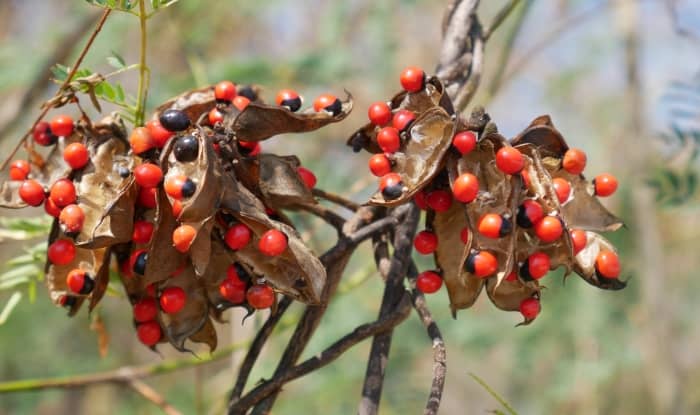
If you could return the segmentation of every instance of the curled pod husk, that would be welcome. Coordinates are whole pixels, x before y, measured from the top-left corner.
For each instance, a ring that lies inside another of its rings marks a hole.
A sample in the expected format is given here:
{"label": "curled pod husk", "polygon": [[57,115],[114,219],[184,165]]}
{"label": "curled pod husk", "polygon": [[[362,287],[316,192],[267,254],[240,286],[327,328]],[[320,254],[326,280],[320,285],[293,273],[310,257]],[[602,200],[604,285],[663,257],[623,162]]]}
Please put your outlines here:
{"label": "curled pod husk", "polygon": [[569,231],[561,214],[562,208],[553,185],[551,177],[537,148],[530,144],[517,146],[525,160],[524,174],[528,177],[527,182],[528,186],[524,188],[524,192],[518,204],[522,204],[526,200],[532,200],[542,206],[545,216],[552,216],[560,218],[564,223],[562,236],[554,242],[546,243],[539,240],[530,229],[517,228],[516,261],[521,264],[531,255],[536,252],[542,252],[550,258],[550,270],[554,270],[560,266],[564,266],[567,274],[571,272],[573,261],[573,249],[570,238]]}
{"label": "curled pod husk", "polygon": [[[105,293],[109,280],[110,251],[108,248],[86,249],[75,247],[75,257],[70,263],[63,265],[53,264],[47,260],[45,267],[47,288],[52,302],[57,305],[61,305],[61,298],[65,296],[72,297],[77,299],[71,307],[69,312],[71,316],[75,314],[84,300],[89,299],[89,311],[95,307]],[[90,294],[84,295],[71,292],[67,285],[67,276],[73,269],[80,269],[87,273],[94,282],[94,286]],[[58,222],[54,221],[49,241],[49,245],[60,239],[69,239],[59,229]]]}
{"label": "curled pod husk", "polygon": [[147,247],[148,257],[146,264],[144,276],[134,276],[140,280],[143,287],[155,282],[158,282],[168,278],[173,273],[185,262],[186,255],[180,252],[173,246],[172,237],[174,231],[178,225],[167,196],[162,189],[158,189],[157,196],[157,204],[153,230],[151,239]]}
{"label": "curled pod husk", "polygon": [[392,154],[394,165],[391,170],[400,175],[404,186],[404,192],[397,199],[386,199],[381,192],[374,193],[368,204],[383,206],[394,206],[404,203],[409,199],[439,173],[443,166],[443,159],[450,147],[455,126],[452,118],[442,107],[433,107],[420,115],[413,123],[410,128],[406,139],[397,152]]}
{"label": "curled pod husk", "polygon": [[212,109],[216,107],[216,100],[214,94],[214,86],[208,86],[202,88],[191,90],[172,98],[157,108],[154,113],[153,119],[158,119],[163,112],[170,109],[183,111],[188,117],[192,124],[196,123],[202,117],[209,113]]}
{"label": "curled pod husk", "polygon": [[[71,169],[63,158],[63,152],[66,146],[74,142],[79,142],[83,141],[83,135],[80,131],[75,131],[68,137],[59,137],[56,143],[51,149],[41,165],[34,164],[33,161],[30,165],[30,173],[28,178],[35,180],[48,190],[56,180],[68,177],[71,173]],[[0,187],[0,207],[15,209],[23,208],[28,206],[19,195],[19,188],[24,181],[17,181],[7,180]]]}
{"label": "curled pod husk", "polygon": [[[479,191],[475,200],[464,205],[468,216],[469,223],[472,224],[471,249],[485,250],[493,254],[498,259],[498,269],[495,277],[499,283],[511,272],[514,262],[515,240],[515,216],[517,209],[521,183],[518,177],[507,175],[497,168],[494,161],[496,151],[507,144],[506,140],[498,134],[491,134],[484,137],[479,141],[475,150],[461,157],[451,169],[450,174],[451,185],[459,175],[467,173],[474,175],[478,179]],[[488,238],[478,232],[476,226],[483,215],[490,213],[502,215],[510,221],[512,226],[511,232],[500,238]]]}
{"label": "curled pod husk", "polygon": [[450,307],[454,315],[457,310],[471,307],[478,297],[484,284],[484,280],[469,274],[464,270],[464,264],[468,256],[472,238],[472,232],[470,232],[466,245],[461,239],[460,231],[469,225],[464,205],[457,203],[453,203],[447,212],[436,212],[428,218],[428,225],[438,236],[438,244],[434,256],[436,264],[441,273],[447,289],[450,302]]}
{"label": "curled pod husk", "polygon": [[310,190],[301,178],[297,170],[300,165],[299,159],[295,156],[279,156],[271,154],[262,154],[258,157],[259,167],[259,191],[266,206],[270,207],[276,210],[283,208],[292,208],[295,206],[306,204],[315,204],[316,200]]}
{"label": "curled pod husk", "polygon": [[[426,86],[423,90],[413,93],[402,91],[398,93],[387,103],[394,113],[404,109],[413,112],[417,119],[423,113],[431,109],[439,107],[442,108],[450,115],[455,113],[449,98],[444,92],[444,87],[437,77],[431,77],[427,79]],[[368,123],[351,135],[347,141],[347,145],[353,148],[353,151],[358,152],[362,149],[375,154],[383,152],[376,142],[376,134],[382,128],[371,123]]]}
{"label": "curled pod husk", "polygon": [[616,278],[606,278],[596,273],[595,265],[596,259],[600,252],[605,250],[618,253],[612,243],[597,233],[586,231],[587,243],[585,247],[576,255],[575,260],[574,271],[582,277],[588,283],[602,289],[611,290],[619,290],[626,287],[626,283]]}
{"label": "curled pod husk", "polygon": [[[518,279],[511,281],[503,281],[499,283],[496,279],[492,277],[486,280],[486,291],[488,296],[494,305],[500,309],[506,311],[519,311],[520,305],[525,299],[533,297],[539,298],[541,288],[537,281],[524,282]],[[518,325],[527,325],[535,319],[526,319]]]}
{"label": "curled pod husk", "polygon": [[128,145],[121,136],[110,135],[110,129],[105,126],[103,134],[88,135],[86,141],[90,156],[90,161],[75,177],[76,190],[79,196],[78,205],[86,215],[82,229],[75,239],[77,245],[86,248],[97,248],[127,242],[131,239],[133,226],[134,206],[138,192],[132,176],[123,177],[120,173],[124,171],[131,171],[133,167],[133,159],[126,157]]}
{"label": "curled pod husk", "polygon": [[[313,304],[318,304],[321,298],[321,294],[326,278],[325,269],[320,261],[304,243],[293,228],[281,222],[273,220],[266,214],[263,203],[258,199],[243,186],[236,186],[235,178],[229,182],[233,186],[227,186],[222,206],[225,212],[233,215],[253,232],[253,240],[243,249],[236,251],[236,256],[251,268],[254,274],[263,275],[274,288],[302,302]],[[272,257],[266,256],[258,250],[257,245],[260,235],[271,229],[275,229],[283,233],[287,238],[287,249],[282,254]]]}
{"label": "curled pod husk", "polygon": [[158,296],[168,287],[178,287],[184,290],[186,297],[184,307],[175,313],[169,314],[159,310],[157,319],[163,329],[164,336],[178,351],[188,351],[185,347],[185,341],[202,330],[209,320],[209,313],[206,292],[201,278],[197,277],[193,267],[188,265],[178,274],[160,282],[158,286]]}
{"label": "curled pod husk", "polygon": [[311,108],[297,112],[291,112],[288,108],[252,102],[239,114],[226,120],[224,124],[234,133],[237,139],[248,142],[261,141],[276,135],[287,133],[300,133],[313,131],[329,124],[341,121],[351,112],[353,105],[352,97],[348,94],[342,105],[341,110],[336,116],[326,111],[316,112]]}

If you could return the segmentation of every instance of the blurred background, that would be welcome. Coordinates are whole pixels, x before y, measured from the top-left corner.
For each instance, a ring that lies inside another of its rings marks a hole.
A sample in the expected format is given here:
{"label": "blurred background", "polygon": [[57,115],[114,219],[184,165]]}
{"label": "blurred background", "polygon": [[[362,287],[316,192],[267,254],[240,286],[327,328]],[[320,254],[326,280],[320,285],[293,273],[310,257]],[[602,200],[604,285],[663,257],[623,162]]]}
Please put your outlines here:
{"label": "blurred background", "polygon": [[[608,171],[620,178],[620,191],[604,201],[628,226],[609,236],[620,249],[629,288],[619,292],[600,291],[573,275],[563,283],[561,272],[546,276],[542,313],[531,326],[515,328],[521,316],[496,310],[485,296],[453,321],[444,289],[427,299],[447,343],[448,373],[441,413],[481,413],[501,407],[468,373],[477,374],[521,414],[700,414],[700,307],[697,299],[700,232],[696,155],[700,139],[700,3],[691,0],[647,1],[548,0],[522,1],[487,44],[481,88],[471,104],[483,104],[506,137],[513,137],[535,117],[547,112],[572,146],[585,149],[589,157],[588,176]],[[446,0],[312,0],[224,1],[182,0],[149,20],[148,60],[152,73],[148,102],[150,108],[181,91],[225,79],[263,85],[269,101],[280,87],[292,87],[312,101],[318,93],[352,91],[357,110],[344,122],[305,136],[282,136],[264,143],[263,151],[296,155],[318,176],[320,188],[339,192],[362,203],[376,186],[367,167],[368,154],[355,154],[344,144],[349,133],[365,122],[365,110],[372,101],[387,99],[399,89],[398,72],[409,64],[434,69],[440,45],[440,24]],[[148,365],[185,357],[165,346],[160,357],[138,343],[132,327],[130,306],[116,284],[93,317],[83,310],[72,319],[51,304],[35,274],[22,280],[0,279],[0,311],[11,301],[16,307],[0,316],[0,382],[29,378],[77,375],[133,365]],[[0,9],[0,153],[7,154],[38,114],[40,102],[53,96],[55,85],[47,83],[47,63],[71,64],[81,49],[101,10],[82,1],[1,0]],[[286,386],[273,413],[355,413],[370,343],[356,346],[330,366]],[[414,314],[395,333],[380,412],[384,414],[420,413],[430,387],[432,345]],[[126,388],[105,384],[86,388],[0,394],[0,414],[149,414],[161,411]],[[376,318],[382,291],[368,247],[356,253],[340,289],[305,356],[312,356],[356,326]],[[222,413],[242,355],[240,351],[226,358],[149,378],[145,380],[183,413]],[[83,65],[97,72],[110,72],[106,59],[114,50],[129,63],[138,62],[138,19],[125,13],[112,13]],[[251,381],[270,376],[302,307],[294,304],[251,376]],[[241,325],[241,314],[230,313],[230,324],[218,327],[220,347],[249,339],[265,318],[263,312]],[[333,231],[316,221],[294,216],[309,244],[319,253],[333,244]],[[18,233],[4,228],[0,234],[0,259],[18,258],[42,238],[17,242]],[[482,1],[479,16],[487,23],[506,1]],[[101,358],[95,322],[98,315],[109,336],[107,355]],[[117,80],[135,95],[137,74],[129,71]],[[39,217],[44,211],[0,211],[1,216]],[[422,270],[433,266],[424,258],[417,258]]]}

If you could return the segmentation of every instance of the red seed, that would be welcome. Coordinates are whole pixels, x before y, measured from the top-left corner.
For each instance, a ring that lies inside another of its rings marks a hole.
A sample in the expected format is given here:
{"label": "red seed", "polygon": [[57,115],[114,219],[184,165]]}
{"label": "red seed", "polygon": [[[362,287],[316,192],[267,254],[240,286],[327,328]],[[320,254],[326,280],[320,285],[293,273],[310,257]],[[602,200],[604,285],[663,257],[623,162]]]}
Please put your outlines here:
{"label": "red seed", "polygon": [[524,166],[524,159],[520,151],[512,147],[501,147],[496,154],[496,165],[498,169],[507,174],[513,175],[521,172]]}
{"label": "red seed", "polygon": [[16,160],[11,163],[10,168],[10,179],[16,181],[21,181],[26,180],[30,172],[30,166],[27,160]]}
{"label": "red seed", "polygon": [[19,190],[19,195],[22,200],[26,203],[31,206],[39,206],[43,202],[45,198],[45,194],[43,186],[35,180],[26,180],[20,185]]}
{"label": "red seed", "polygon": [[425,255],[433,253],[436,249],[438,244],[438,240],[437,235],[433,232],[425,230],[418,233],[414,239],[414,246],[416,250],[421,254]]}
{"label": "red seed", "polygon": [[265,256],[277,256],[283,253],[287,248],[287,238],[285,234],[278,230],[274,229],[270,229],[261,236],[258,244],[258,248]]}
{"label": "red seed", "polygon": [[400,81],[402,88],[409,92],[417,92],[423,89],[425,80],[425,74],[423,70],[417,67],[413,66],[409,66],[402,71],[400,77]]}
{"label": "red seed", "polygon": [[66,162],[72,169],[77,170],[82,168],[88,164],[89,160],[89,153],[87,148],[84,144],[76,142],[77,143],[72,143],[65,147],[63,154],[63,157]]}
{"label": "red seed", "polygon": [[474,150],[476,147],[477,138],[475,133],[471,131],[462,131],[454,135],[452,142],[452,145],[463,155],[467,154]]}
{"label": "red seed", "polygon": [[187,296],[185,292],[182,288],[176,286],[174,287],[168,287],[163,290],[160,296],[160,304],[161,308],[165,313],[170,314],[174,314],[178,312],[184,308],[186,301]]}
{"label": "red seed", "polygon": [[137,336],[141,342],[145,345],[150,347],[156,345],[162,337],[162,333],[159,324],[155,321],[149,321],[139,324],[137,327]]}
{"label": "red seed", "polygon": [[452,196],[449,191],[443,190],[434,190],[429,193],[426,196],[427,203],[430,208],[437,212],[445,212],[449,210],[452,204]]}
{"label": "red seed", "polygon": [[271,287],[265,284],[257,284],[252,286],[247,290],[246,297],[248,304],[252,307],[256,309],[263,309],[268,308],[272,306],[275,300],[275,294]]}
{"label": "red seed", "polygon": [[463,173],[455,180],[452,186],[452,193],[457,200],[463,203],[468,203],[473,201],[478,196],[479,184],[477,177],[470,173]]}
{"label": "red seed", "polygon": [[316,185],[317,179],[314,173],[310,170],[304,167],[300,166],[297,168],[297,172],[308,189],[313,189]]}
{"label": "red seed", "polygon": [[378,126],[383,126],[387,124],[391,121],[392,117],[392,112],[389,106],[384,102],[376,102],[371,105],[368,110],[368,117],[371,123]]}
{"label": "red seed", "polygon": [[47,252],[47,256],[49,260],[52,264],[59,265],[66,265],[71,263],[74,259],[76,254],[76,250],[73,242],[67,239],[59,239],[51,244],[48,248]]}
{"label": "red seed", "polygon": [[443,281],[442,277],[437,273],[433,271],[424,271],[417,276],[416,281],[416,288],[420,291],[426,294],[431,294],[437,292],[441,288]]}
{"label": "red seed", "polygon": [[540,301],[535,298],[526,298],[520,303],[519,309],[521,313],[526,320],[531,320],[535,319],[540,312],[541,308]]}

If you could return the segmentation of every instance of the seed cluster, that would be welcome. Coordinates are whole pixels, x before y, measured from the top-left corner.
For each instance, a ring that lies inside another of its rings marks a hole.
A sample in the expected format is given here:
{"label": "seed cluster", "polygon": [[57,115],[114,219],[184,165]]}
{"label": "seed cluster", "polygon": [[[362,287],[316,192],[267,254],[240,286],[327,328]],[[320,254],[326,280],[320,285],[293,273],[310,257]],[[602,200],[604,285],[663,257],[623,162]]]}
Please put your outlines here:
{"label": "seed cluster", "polygon": [[309,304],[319,303],[326,272],[318,259],[302,241],[282,210],[316,202],[311,192],[317,178],[300,164],[296,157],[261,153],[260,141],[281,133],[310,131],[345,118],[353,105],[327,93],[316,99],[312,109],[302,110],[302,98],[291,89],[279,92],[276,105],[266,105],[259,96],[259,88],[223,81],[216,85],[184,93],[160,106],[147,124],[128,133],[116,115],[95,123],[83,118],[76,122],[68,115],[60,115],[47,122],[39,122],[33,132],[33,143],[49,149],[45,158],[33,149],[30,160],[16,160],[10,165],[9,180],[2,184],[0,206],[15,208],[43,205],[47,213],[55,218],[47,250],[46,279],[52,300],[74,314],[86,300],[91,311],[106,292],[111,266],[116,269],[133,308],[134,325],[139,340],[150,348],[167,341],[180,350],[185,350],[186,339],[216,347],[216,334],[211,319],[221,320],[223,310],[239,305],[251,312],[276,306],[277,291]]}
{"label": "seed cluster", "polygon": [[483,109],[476,109],[469,119],[462,119],[455,111],[439,79],[427,76],[420,68],[408,67],[400,75],[402,90],[389,101],[373,103],[368,110],[369,123],[352,135],[347,143],[357,152],[364,149],[373,154],[368,162],[371,173],[379,178],[379,190],[368,203],[383,206],[394,206],[412,201],[426,213],[426,228],[415,236],[414,247],[420,255],[434,255],[436,269],[418,274],[416,287],[427,294],[438,291],[444,281],[447,287],[453,312],[471,306],[484,288],[495,305],[504,310],[521,312],[528,325],[540,311],[541,280],[550,271],[562,266],[569,272],[574,271],[590,283],[604,289],[622,289],[626,284],[619,280],[620,266],[615,248],[598,233],[617,230],[623,223],[603,207],[597,198],[613,195],[618,183],[611,174],[601,174],[589,183],[582,174],[587,161],[584,151],[569,147],[548,116],[540,116],[511,141],[502,136]]}

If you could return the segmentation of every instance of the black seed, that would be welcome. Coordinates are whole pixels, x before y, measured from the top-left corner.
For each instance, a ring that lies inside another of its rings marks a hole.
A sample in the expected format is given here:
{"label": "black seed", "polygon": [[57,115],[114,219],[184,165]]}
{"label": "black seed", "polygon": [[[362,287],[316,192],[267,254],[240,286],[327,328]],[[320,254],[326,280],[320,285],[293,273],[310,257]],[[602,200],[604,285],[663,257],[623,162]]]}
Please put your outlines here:
{"label": "black seed", "polygon": [[130,169],[124,166],[120,166],[119,168],[118,166],[118,173],[120,177],[125,178],[129,177],[131,173]]}
{"label": "black seed", "polygon": [[93,279],[86,273],[84,277],[84,280],[83,285],[80,291],[80,294],[86,295],[92,292],[94,288],[95,284]]}
{"label": "black seed", "polygon": [[259,98],[258,97],[256,93],[251,86],[247,85],[237,90],[237,95],[242,96],[247,98],[251,101],[255,101]]}
{"label": "black seed", "polygon": [[403,185],[400,181],[399,183],[387,186],[382,190],[382,194],[386,200],[392,200],[400,197],[403,193]]}
{"label": "black seed", "polygon": [[188,198],[192,196],[196,191],[196,185],[192,180],[188,178],[183,184],[181,191],[181,193],[184,198]]}
{"label": "black seed", "polygon": [[182,131],[188,128],[190,124],[190,121],[186,113],[182,111],[174,109],[168,109],[161,114],[159,120],[163,127],[170,131]]}
{"label": "black seed", "polygon": [[238,275],[240,280],[246,282],[246,284],[250,284],[251,278],[249,274],[245,268],[238,263],[234,263],[234,267]]}
{"label": "black seed", "polygon": [[197,138],[191,135],[186,135],[178,138],[175,144],[173,151],[175,157],[178,161],[183,162],[189,162],[193,161],[197,158],[199,151],[199,146]]}
{"label": "black seed", "polygon": [[298,111],[301,107],[302,103],[302,101],[300,97],[290,99],[286,99],[281,102],[280,106],[289,107],[290,111],[294,112]]}
{"label": "black seed", "polygon": [[523,281],[533,281],[534,279],[531,275],[529,271],[529,259],[525,261],[524,261],[519,270],[519,275]]}
{"label": "black seed", "polygon": [[148,255],[146,252],[142,252],[144,253],[139,254],[134,264],[133,268],[133,272],[140,275],[144,275],[145,273],[146,264],[148,259]]}
{"label": "black seed", "polygon": [[505,218],[506,217],[501,216],[502,220],[501,225],[499,232],[499,237],[503,237],[511,233],[513,228],[512,222],[510,220]]}
{"label": "black seed", "polygon": [[76,304],[77,298],[73,296],[63,296],[60,301],[62,306],[67,308],[71,308],[72,307]]}
{"label": "black seed", "polygon": [[464,265],[466,270],[471,273],[474,273],[475,269],[475,258],[477,253],[478,255],[478,252],[473,252],[471,253],[470,253]]}
{"label": "black seed", "polygon": [[364,147],[368,141],[369,139],[367,136],[359,132],[358,131],[351,139],[349,145],[353,148],[353,152],[357,153],[361,151]]}
{"label": "black seed", "polygon": [[342,104],[340,100],[336,98],[336,100],[331,104],[325,107],[324,110],[330,112],[334,116],[335,116],[339,115],[342,111]]}
{"label": "black seed", "polygon": [[526,210],[524,205],[520,205],[516,216],[516,223],[521,227],[526,228],[530,228],[534,225],[530,220],[526,213]]}

